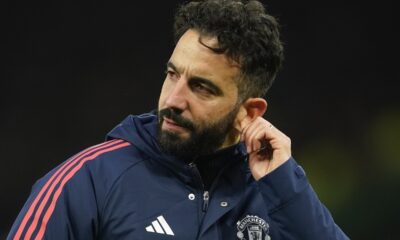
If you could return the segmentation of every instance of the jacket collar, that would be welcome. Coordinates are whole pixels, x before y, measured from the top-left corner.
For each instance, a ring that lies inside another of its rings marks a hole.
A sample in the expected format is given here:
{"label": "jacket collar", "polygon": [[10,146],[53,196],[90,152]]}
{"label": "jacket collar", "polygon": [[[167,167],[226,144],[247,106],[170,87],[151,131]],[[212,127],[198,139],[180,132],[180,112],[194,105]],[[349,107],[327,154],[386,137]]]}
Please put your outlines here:
{"label": "jacket collar", "polygon": [[131,114],[111,131],[107,135],[107,140],[116,138],[123,139],[131,143],[135,147],[148,156],[150,160],[157,161],[157,163],[166,167],[176,174],[184,183],[193,183],[193,174],[188,163],[193,162],[197,162],[205,160],[209,162],[214,161],[218,168],[223,169],[232,164],[242,164],[246,158],[246,149],[244,143],[239,143],[230,147],[219,150],[212,154],[206,156],[202,156],[195,159],[181,159],[163,152],[159,145],[157,140],[158,128],[158,119],[155,111],[135,116]]}

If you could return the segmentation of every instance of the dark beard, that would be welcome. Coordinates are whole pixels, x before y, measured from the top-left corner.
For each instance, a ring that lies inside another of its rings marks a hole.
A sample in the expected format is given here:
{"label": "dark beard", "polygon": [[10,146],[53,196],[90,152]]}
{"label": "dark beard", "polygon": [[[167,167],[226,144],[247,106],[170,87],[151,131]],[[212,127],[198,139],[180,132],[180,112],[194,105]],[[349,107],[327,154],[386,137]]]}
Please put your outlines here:
{"label": "dark beard", "polygon": [[[176,110],[169,108],[163,109],[158,112],[159,123],[158,140],[160,145],[164,152],[183,158],[192,158],[196,156],[200,156],[210,154],[214,152],[221,147],[230,131],[232,130],[234,120],[239,110],[239,106],[235,106],[235,108],[225,116],[214,123],[201,127],[198,126],[189,120],[182,117]],[[188,139],[181,139],[178,135],[168,131],[162,130],[161,128],[164,116],[172,120],[179,125],[187,129],[191,132]]]}

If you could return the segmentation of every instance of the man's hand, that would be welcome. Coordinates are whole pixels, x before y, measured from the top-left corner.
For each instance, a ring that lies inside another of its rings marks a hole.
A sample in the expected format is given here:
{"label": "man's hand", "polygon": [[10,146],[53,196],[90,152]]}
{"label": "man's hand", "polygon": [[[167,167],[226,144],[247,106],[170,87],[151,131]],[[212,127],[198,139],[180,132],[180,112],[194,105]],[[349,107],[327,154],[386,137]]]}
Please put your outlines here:
{"label": "man's hand", "polygon": [[249,167],[254,178],[258,180],[273,171],[287,161],[291,156],[291,142],[290,138],[276,128],[268,121],[261,117],[258,117],[246,126],[242,132],[241,139],[245,142],[249,156]]}

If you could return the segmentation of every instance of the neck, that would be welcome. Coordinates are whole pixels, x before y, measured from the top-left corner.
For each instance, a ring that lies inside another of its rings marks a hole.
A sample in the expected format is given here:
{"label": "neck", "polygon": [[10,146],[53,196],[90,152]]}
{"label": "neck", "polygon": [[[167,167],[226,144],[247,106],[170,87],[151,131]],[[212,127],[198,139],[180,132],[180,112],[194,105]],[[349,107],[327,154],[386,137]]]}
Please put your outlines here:
{"label": "neck", "polygon": [[210,190],[211,186],[223,169],[235,163],[238,158],[236,146],[232,146],[235,144],[231,144],[231,145],[224,148],[221,148],[216,152],[210,155],[198,157],[195,161],[198,169],[202,180],[204,185],[203,185],[205,190]]}
{"label": "neck", "polygon": [[235,129],[234,129],[229,133],[228,133],[226,138],[224,142],[218,150],[220,150],[234,145],[239,143],[240,141],[240,133]]}

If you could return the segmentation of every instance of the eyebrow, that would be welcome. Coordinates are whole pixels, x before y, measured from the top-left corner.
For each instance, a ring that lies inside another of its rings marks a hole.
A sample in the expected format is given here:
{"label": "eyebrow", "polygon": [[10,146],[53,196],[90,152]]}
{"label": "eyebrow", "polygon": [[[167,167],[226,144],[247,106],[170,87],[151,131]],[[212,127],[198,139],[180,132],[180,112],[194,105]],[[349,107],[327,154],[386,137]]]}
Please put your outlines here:
{"label": "eyebrow", "polygon": [[[212,91],[214,91],[217,96],[222,96],[224,95],[222,90],[215,84],[210,80],[202,77],[197,76],[193,76],[189,78],[189,82],[196,82],[207,85]],[[175,71],[179,72],[178,68],[171,62],[170,61],[167,63],[167,67],[169,67],[173,69]]]}
{"label": "eyebrow", "polygon": [[173,69],[174,71],[178,71],[177,68],[172,62],[168,61],[167,64],[167,69],[169,67]]}

